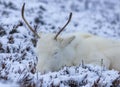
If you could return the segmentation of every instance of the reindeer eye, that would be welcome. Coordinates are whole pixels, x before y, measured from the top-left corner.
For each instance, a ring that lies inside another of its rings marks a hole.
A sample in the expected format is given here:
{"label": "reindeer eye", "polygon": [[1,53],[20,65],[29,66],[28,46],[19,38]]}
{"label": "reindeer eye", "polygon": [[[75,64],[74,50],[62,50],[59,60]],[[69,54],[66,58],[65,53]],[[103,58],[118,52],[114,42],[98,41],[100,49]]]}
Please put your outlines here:
{"label": "reindeer eye", "polygon": [[55,55],[59,52],[54,52],[54,56]]}

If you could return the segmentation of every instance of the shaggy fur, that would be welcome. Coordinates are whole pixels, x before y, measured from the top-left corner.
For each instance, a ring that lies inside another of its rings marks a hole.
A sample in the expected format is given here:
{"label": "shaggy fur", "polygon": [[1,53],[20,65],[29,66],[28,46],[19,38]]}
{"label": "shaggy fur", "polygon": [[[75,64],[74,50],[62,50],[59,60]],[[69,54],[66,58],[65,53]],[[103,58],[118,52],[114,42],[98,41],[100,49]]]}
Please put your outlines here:
{"label": "shaggy fur", "polygon": [[61,67],[66,65],[67,66],[78,65],[80,64],[82,60],[87,64],[90,64],[101,65],[101,59],[103,59],[103,65],[107,67],[108,68],[112,69],[120,70],[120,41],[112,40],[106,38],[98,37],[100,36],[95,36],[90,34],[78,33],[72,33],[70,34],[66,34],[59,36],[58,35],[57,41],[55,40],[54,39],[55,34],[40,34],[40,38],[41,37],[38,41],[36,49],[36,51],[38,58],[37,70],[41,72],[46,72],[59,70]]}

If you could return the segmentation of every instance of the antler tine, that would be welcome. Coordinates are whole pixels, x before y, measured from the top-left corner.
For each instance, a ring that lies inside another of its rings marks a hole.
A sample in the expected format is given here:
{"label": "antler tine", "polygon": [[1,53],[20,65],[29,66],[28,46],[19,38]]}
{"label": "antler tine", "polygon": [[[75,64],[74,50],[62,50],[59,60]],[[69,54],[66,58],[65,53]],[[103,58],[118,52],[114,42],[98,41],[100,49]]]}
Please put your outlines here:
{"label": "antler tine", "polygon": [[40,37],[29,24],[26,19],[25,20],[24,14],[25,2],[22,7],[21,14],[24,21],[32,32],[39,38],[40,38]]}
{"label": "antler tine", "polygon": [[69,23],[71,21],[72,15],[72,11],[69,16],[69,18],[65,25],[64,25],[56,35],[54,39],[57,40],[58,35],[60,35],[60,34],[65,28]]}

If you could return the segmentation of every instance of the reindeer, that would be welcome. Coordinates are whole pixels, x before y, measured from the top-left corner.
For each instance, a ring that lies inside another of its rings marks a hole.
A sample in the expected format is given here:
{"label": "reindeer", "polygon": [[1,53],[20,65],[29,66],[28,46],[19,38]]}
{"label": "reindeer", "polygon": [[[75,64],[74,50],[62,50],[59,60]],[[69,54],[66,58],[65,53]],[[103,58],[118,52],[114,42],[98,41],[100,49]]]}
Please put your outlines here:
{"label": "reindeer", "polygon": [[57,71],[58,70],[62,68],[60,67],[67,66],[71,66],[75,65],[76,66],[80,64],[82,60],[83,61],[87,64],[100,65],[101,65],[101,60],[103,60],[103,64],[106,68],[120,70],[120,41],[113,40],[97,36],[87,33],[73,32],[75,33],[68,33],[60,35],[61,33],[69,23],[70,22],[72,17],[72,13],[70,13],[68,21],[66,23],[60,30],[57,34],[53,33],[36,33],[26,20],[24,16],[24,11],[25,3],[24,3],[21,10],[22,18],[29,28],[38,38],[37,47],[36,45],[35,51],[37,55],[38,59],[38,63],[36,69],[41,72]]}

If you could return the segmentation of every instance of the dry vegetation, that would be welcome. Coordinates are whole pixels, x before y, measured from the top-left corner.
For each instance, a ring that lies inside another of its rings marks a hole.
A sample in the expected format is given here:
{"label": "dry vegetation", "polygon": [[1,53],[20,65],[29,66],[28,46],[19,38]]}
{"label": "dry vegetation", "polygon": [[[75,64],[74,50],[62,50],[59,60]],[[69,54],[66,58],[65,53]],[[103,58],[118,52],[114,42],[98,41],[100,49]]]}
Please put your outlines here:
{"label": "dry vegetation", "polygon": [[[100,69],[91,68],[90,66],[84,65],[84,67],[80,65],[79,67],[74,67],[74,69],[71,67],[65,67],[59,71],[48,74],[40,74],[38,77],[37,74],[38,74],[35,69],[37,61],[37,58],[33,50],[36,45],[37,39],[31,32],[32,31],[27,30],[25,26],[21,20],[17,21],[17,23],[5,24],[0,22],[0,82],[6,84],[8,84],[14,82],[20,85],[18,86],[21,87],[46,87],[44,86],[51,87],[58,87],[63,86],[74,87],[78,87],[85,86],[90,83],[90,75],[88,75],[92,73],[94,74],[98,77],[94,79],[94,82],[91,87],[105,87],[109,84],[111,84],[111,86],[109,87],[120,87],[120,73],[118,73],[118,75],[115,79],[111,79],[111,83],[107,83],[105,79],[105,76],[101,75],[100,71],[101,72],[103,73],[106,72],[107,70],[106,69],[101,71]],[[44,12],[47,12],[47,8],[46,8],[43,6],[39,6],[39,10],[38,11],[39,15],[35,16],[34,21],[35,22],[34,25],[35,31],[38,31],[39,26],[38,28],[36,25],[42,25],[47,26],[46,31],[49,28],[54,31],[56,31],[56,26],[48,23],[47,25],[47,21],[44,21],[43,16],[39,14],[44,14]],[[0,3],[1,6],[6,7],[13,10],[17,12],[18,8],[14,6],[16,5],[15,4],[11,2],[7,3],[1,0]],[[7,17],[8,15],[9,19],[10,12],[5,9],[0,12],[0,15]],[[72,74],[71,73],[71,68],[75,71],[74,75]],[[113,75],[109,73],[108,73],[106,77],[110,77]],[[118,23],[116,21],[114,22],[113,20],[114,25]],[[88,9],[88,5],[86,5],[86,9]],[[60,79],[61,77],[66,78],[64,79]],[[46,80],[47,77],[49,81]],[[76,8],[72,9],[75,10],[75,9]],[[74,25],[77,26],[77,24]],[[108,72],[112,72],[110,71],[108,71]],[[64,10],[64,5],[63,8]],[[80,77],[78,76],[81,75]],[[57,79],[57,83],[56,81]]]}

